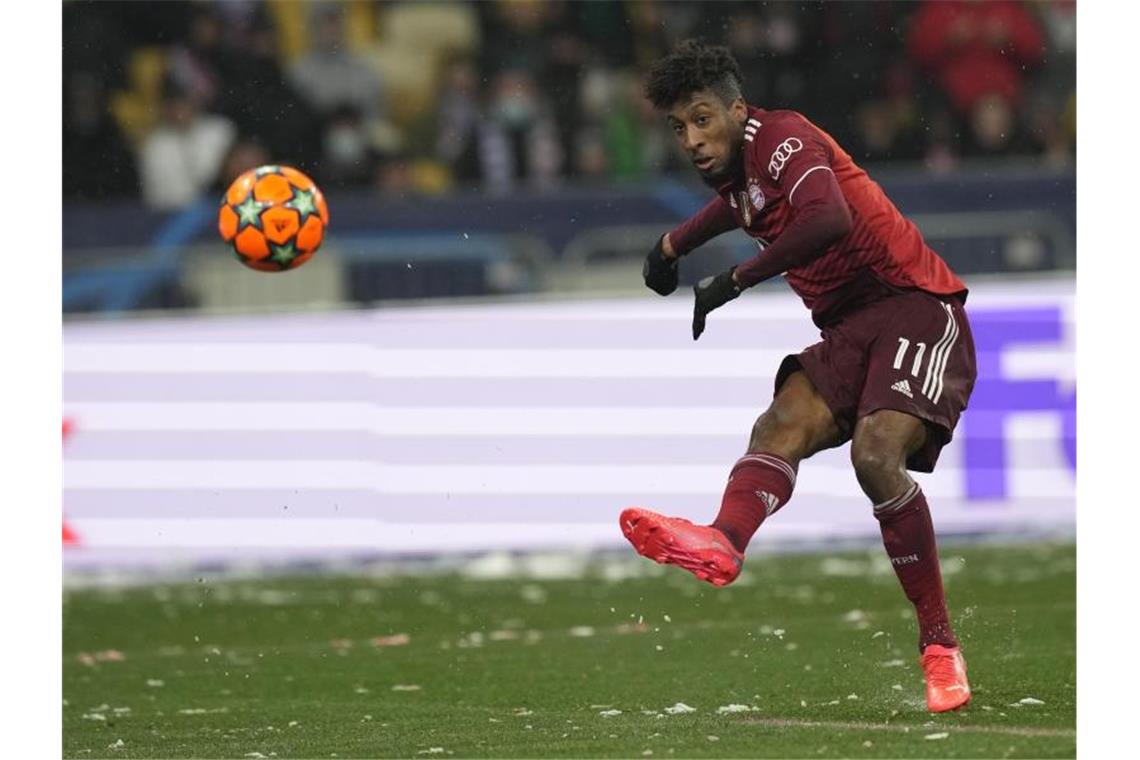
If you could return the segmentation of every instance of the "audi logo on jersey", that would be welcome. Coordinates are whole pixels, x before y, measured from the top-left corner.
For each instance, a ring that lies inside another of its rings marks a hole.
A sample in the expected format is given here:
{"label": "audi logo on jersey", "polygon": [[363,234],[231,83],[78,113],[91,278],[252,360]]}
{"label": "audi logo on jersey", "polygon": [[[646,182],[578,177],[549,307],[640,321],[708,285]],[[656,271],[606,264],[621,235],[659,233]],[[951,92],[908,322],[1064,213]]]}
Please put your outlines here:
{"label": "audi logo on jersey", "polygon": [[768,167],[773,180],[778,180],[780,174],[792,154],[799,151],[803,148],[803,143],[797,137],[789,137],[780,144],[772,153]]}

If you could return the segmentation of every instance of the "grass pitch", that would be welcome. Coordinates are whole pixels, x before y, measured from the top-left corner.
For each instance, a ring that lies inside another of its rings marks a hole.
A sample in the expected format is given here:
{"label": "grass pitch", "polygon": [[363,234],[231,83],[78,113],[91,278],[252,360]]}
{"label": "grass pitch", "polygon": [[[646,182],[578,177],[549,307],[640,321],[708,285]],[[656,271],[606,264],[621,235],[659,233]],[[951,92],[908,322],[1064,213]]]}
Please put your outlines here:
{"label": "grass pitch", "polygon": [[510,580],[472,577],[495,569],[483,563],[469,573],[289,577],[66,591],[64,595],[63,749],[65,757],[850,757],[1075,757],[1075,548],[1070,542],[1028,545],[945,545],[942,552],[947,594],[970,667],[974,701],[964,713],[930,716],[925,710],[913,615],[880,549],[845,554],[755,555],[735,585],[717,590],[680,571],[624,554],[544,581],[551,564],[532,563]]}

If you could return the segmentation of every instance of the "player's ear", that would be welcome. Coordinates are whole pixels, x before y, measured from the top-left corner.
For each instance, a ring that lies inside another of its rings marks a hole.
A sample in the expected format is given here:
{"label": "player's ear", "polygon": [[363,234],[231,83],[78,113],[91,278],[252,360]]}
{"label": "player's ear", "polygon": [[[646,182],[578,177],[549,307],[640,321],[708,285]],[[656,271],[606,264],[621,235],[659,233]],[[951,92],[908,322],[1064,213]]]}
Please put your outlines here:
{"label": "player's ear", "polygon": [[728,107],[733,120],[742,126],[747,122],[748,114],[747,105],[742,96],[737,96]]}

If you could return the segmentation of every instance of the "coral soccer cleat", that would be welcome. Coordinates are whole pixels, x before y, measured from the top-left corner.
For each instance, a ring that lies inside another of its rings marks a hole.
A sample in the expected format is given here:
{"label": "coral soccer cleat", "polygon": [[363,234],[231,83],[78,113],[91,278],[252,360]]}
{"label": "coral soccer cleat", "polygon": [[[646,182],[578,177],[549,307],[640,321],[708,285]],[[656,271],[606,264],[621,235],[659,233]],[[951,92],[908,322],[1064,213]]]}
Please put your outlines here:
{"label": "coral soccer cleat", "polygon": [[690,572],[700,579],[717,586],[724,586],[732,582],[739,575],[744,558],[720,531],[709,526],[696,525],[685,519],[668,517],[640,508],[628,508],[620,514],[620,523],[623,533],[638,553],[659,563],[676,565]]}
{"label": "coral soccer cleat", "polygon": [[926,647],[920,659],[926,682],[926,693],[928,708],[931,712],[944,712],[958,709],[966,705],[972,696],[967,678],[965,660],[958,647],[952,648],[931,644]]}

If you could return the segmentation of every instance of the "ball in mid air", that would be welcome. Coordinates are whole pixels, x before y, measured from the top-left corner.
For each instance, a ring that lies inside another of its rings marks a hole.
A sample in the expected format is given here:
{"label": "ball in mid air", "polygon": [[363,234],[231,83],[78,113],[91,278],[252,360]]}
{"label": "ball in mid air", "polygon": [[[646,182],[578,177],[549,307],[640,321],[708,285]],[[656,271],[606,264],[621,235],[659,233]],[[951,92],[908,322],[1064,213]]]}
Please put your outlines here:
{"label": "ball in mid air", "polygon": [[251,268],[261,271],[275,272],[294,269],[309,260],[321,244],[329,219],[327,204],[322,193],[313,181],[300,171],[287,166],[267,165],[242,173],[230,186],[222,199],[218,217],[219,231],[224,241],[230,244],[239,261]]}

